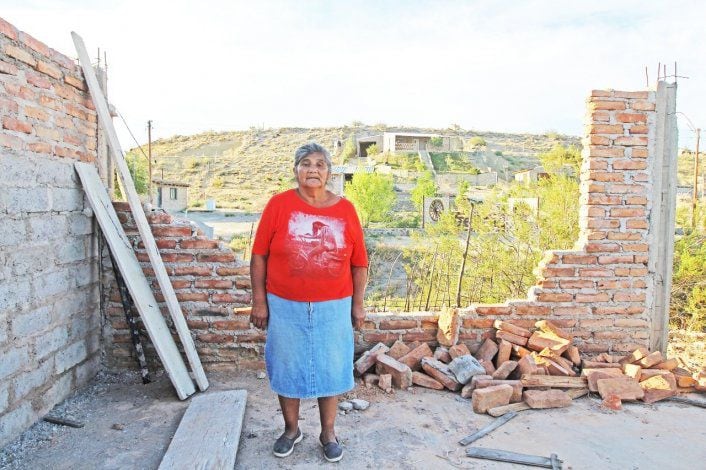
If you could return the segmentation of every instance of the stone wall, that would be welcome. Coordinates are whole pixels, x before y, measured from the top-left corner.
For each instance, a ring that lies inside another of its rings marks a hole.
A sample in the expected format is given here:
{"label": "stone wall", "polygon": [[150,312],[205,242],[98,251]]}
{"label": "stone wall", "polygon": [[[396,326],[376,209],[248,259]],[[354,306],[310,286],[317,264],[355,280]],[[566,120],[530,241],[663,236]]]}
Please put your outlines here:
{"label": "stone wall", "polygon": [[80,71],[73,61],[0,19],[0,113],[2,121],[0,132],[0,448],[96,374],[100,366],[100,323],[97,243],[90,211],[85,210],[83,191],[72,165],[77,160],[95,163],[97,139],[96,117]]}

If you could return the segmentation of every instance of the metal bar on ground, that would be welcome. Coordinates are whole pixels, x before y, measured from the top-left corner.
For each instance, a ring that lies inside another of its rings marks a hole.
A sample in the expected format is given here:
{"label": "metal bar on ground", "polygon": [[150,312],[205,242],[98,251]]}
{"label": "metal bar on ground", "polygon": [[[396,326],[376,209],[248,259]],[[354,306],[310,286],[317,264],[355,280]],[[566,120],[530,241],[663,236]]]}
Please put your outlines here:
{"label": "metal bar on ground", "polygon": [[554,454],[549,457],[544,457],[518,453],[497,449],[491,449],[472,447],[466,450],[467,457],[470,457],[498,461],[554,469],[561,470],[563,462]]}
{"label": "metal bar on ground", "polygon": [[115,161],[118,174],[122,182],[138,230],[168,308],[171,317],[198,385],[202,391],[207,389],[209,384],[182,311],[153,236],[125,159],[111,119],[106,99],[100,88],[82,38],[77,33],[71,32],[83,72],[98,115],[98,119],[108,138],[109,146]]}
{"label": "metal bar on ground", "polygon": [[512,411],[512,412],[505,414],[491,422],[491,423],[475,433],[464,438],[459,441],[459,444],[464,446],[469,444],[483,437],[499,427],[506,423],[513,418],[517,416],[517,411]]}
{"label": "metal bar on ground", "polygon": [[110,257],[118,288],[127,324],[131,335],[131,339],[137,355],[138,363],[140,367],[142,382],[146,384],[151,382],[149,371],[144,353],[144,351],[135,319],[132,310],[134,303],[123,278],[116,264],[114,257],[111,252]]}
{"label": "metal bar on ground", "polygon": [[75,162],[74,166],[79,175],[87,197],[106,240],[121,272],[150,338],[180,399],[185,399],[195,392],[195,387],[164,318],[148,282],[137,259],[130,242],[122,227],[106,189],[99,177],[96,167],[88,163]]}

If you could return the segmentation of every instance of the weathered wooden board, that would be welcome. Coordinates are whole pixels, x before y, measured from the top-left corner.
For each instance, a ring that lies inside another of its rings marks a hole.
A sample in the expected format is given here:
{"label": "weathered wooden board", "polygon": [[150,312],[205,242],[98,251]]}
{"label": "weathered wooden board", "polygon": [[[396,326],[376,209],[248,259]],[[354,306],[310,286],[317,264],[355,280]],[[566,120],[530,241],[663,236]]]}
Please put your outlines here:
{"label": "weathered wooden board", "polygon": [[467,445],[483,437],[499,427],[506,423],[513,418],[517,416],[517,412],[513,411],[499,417],[483,428],[475,433],[464,438],[459,441],[459,444],[463,446]]}
{"label": "weathered wooden board", "polygon": [[204,394],[194,397],[186,411],[174,436],[159,466],[160,470],[220,470],[234,469],[247,398],[247,393],[244,389]]}
{"label": "weathered wooden board", "polygon": [[185,399],[196,391],[194,385],[159,308],[157,301],[137,259],[130,243],[119,221],[111,201],[95,167],[86,163],[76,162],[74,166],[80,178],[88,199],[116,262],[154,346],[173,384],[180,399]]}
{"label": "weathered wooden board", "polygon": [[531,466],[555,469],[561,469],[563,462],[554,454],[549,457],[544,457],[518,453],[497,449],[491,449],[472,447],[466,451],[467,456],[476,458],[485,459]]}
{"label": "weathered wooden board", "polygon": [[72,36],[83,72],[98,115],[98,119],[108,138],[109,146],[113,157],[137,227],[154,271],[172,319],[199,388],[205,391],[208,387],[208,382],[185,319],[163,262],[160,255],[130,173],[114,128],[105,97],[100,87],[94,70],[92,66],[82,38],[76,33],[72,32]]}

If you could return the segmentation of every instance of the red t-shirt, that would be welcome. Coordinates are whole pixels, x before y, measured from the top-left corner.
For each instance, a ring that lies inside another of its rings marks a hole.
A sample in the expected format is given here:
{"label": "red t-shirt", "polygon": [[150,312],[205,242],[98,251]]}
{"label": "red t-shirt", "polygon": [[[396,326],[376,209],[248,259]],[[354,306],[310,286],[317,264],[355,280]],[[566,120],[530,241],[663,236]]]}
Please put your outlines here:
{"label": "red t-shirt", "polygon": [[353,205],[343,198],[330,207],[316,208],[303,201],[294,190],[289,190],[272,197],[264,209],[256,234],[252,254],[267,256],[266,291],[286,299],[305,302],[333,300],[353,295],[352,266],[367,267],[368,261],[362,229]]}

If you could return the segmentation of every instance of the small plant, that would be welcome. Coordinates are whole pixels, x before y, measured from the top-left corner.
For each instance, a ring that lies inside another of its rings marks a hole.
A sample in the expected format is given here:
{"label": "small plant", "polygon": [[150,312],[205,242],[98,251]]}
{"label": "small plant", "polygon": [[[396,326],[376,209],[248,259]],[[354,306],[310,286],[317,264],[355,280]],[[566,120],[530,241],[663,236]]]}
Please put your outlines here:
{"label": "small plant", "polygon": [[186,158],[184,166],[188,169],[195,169],[199,167],[201,162],[198,159],[194,158]]}
{"label": "small plant", "polygon": [[493,153],[497,156],[503,156],[503,152],[498,150],[497,150]]}
{"label": "small plant", "polygon": [[368,146],[366,150],[367,156],[372,157],[380,153],[380,150],[377,144],[373,144],[369,146]]}
{"label": "small plant", "polygon": [[214,177],[211,183],[212,188],[220,189],[224,187],[225,183],[225,182],[222,177],[218,176]]}
{"label": "small plant", "polygon": [[474,136],[469,139],[468,144],[471,148],[476,149],[487,146],[487,143],[484,138],[483,138],[479,136]]}
{"label": "small plant", "polygon": [[429,141],[430,145],[434,147],[441,147],[443,144],[443,138],[440,136],[433,136],[435,137],[431,137]]}

